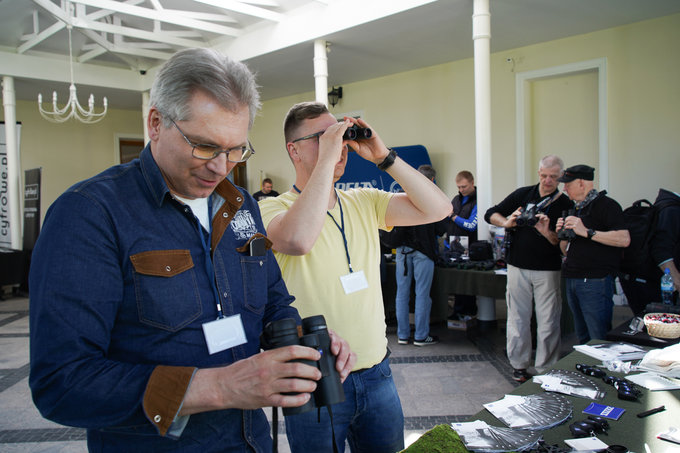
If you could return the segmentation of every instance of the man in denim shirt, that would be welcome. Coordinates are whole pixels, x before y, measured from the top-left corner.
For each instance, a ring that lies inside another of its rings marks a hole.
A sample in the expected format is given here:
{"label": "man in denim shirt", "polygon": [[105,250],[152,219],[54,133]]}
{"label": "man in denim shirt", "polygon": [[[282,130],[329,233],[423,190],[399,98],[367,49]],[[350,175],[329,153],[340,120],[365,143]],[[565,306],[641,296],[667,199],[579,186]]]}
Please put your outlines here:
{"label": "man in denim shirt", "polygon": [[[138,160],[111,168],[70,188],[49,209],[33,257],[30,279],[31,387],[35,403],[43,416],[61,424],[88,428],[88,447],[93,451],[177,451],[264,452],[272,450],[269,428],[262,406],[299,406],[308,400],[321,372],[292,359],[318,360],[320,354],[312,348],[289,346],[260,353],[259,333],[267,322],[288,317],[299,318],[269,247],[253,254],[252,240],[267,241],[255,199],[225,179],[230,170],[254,153],[247,137],[260,102],[253,76],[245,66],[208,49],[190,49],[176,53],[161,69],[152,87],[148,123],[150,141]],[[356,361],[346,342],[333,334],[332,350],[338,355],[337,368],[344,379]]]}

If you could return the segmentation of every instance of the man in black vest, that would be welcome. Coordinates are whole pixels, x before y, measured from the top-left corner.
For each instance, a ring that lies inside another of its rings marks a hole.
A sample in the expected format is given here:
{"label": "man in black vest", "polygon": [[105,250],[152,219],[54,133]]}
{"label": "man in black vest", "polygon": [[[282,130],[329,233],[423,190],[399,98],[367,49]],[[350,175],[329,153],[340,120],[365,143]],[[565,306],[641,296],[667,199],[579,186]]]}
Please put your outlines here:
{"label": "man in black vest", "polygon": [[[558,360],[560,349],[560,324],[562,304],[560,282],[561,258],[555,226],[563,211],[569,210],[572,206],[568,198],[558,190],[558,178],[563,174],[563,160],[557,156],[549,155],[540,160],[538,172],[539,181],[537,185],[519,188],[506,197],[501,203],[488,209],[484,217],[487,222],[506,229],[506,259],[508,266],[506,295],[507,307],[507,352],[510,363],[514,369],[513,378],[520,383],[532,377],[526,370],[531,363],[532,343],[531,326],[532,304],[534,300],[537,326],[537,338],[535,368],[540,373]],[[541,203],[541,208],[535,216],[536,223],[532,225],[533,221],[518,222],[517,218],[526,210]]]}
{"label": "man in black vest", "polygon": [[[470,172],[465,170],[458,173],[456,177],[456,184],[459,192],[452,200],[453,212],[447,231],[449,238],[455,236],[468,238],[468,247],[472,242],[477,240],[477,213],[476,190],[474,183],[474,175]],[[454,294],[455,300],[452,319],[463,319],[469,316],[473,316],[477,314],[476,296],[472,295]]]}

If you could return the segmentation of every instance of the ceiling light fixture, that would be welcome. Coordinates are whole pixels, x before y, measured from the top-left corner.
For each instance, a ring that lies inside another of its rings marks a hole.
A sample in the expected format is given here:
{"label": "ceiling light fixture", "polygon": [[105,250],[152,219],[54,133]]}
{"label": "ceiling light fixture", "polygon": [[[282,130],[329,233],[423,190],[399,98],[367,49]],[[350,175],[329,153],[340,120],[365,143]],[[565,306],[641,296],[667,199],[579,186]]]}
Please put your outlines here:
{"label": "ceiling light fixture", "polygon": [[74,83],[73,68],[72,46],[71,35],[72,25],[68,23],[69,51],[70,78],[69,99],[62,110],[57,107],[57,92],[53,91],[52,102],[53,107],[52,111],[44,110],[42,106],[42,94],[38,96],[39,111],[42,117],[51,122],[56,123],[62,123],[72,118],[88,124],[99,122],[103,119],[107,111],[107,97],[103,99],[104,108],[102,112],[98,113],[94,113],[94,97],[91,93],[88,100],[88,110],[86,110],[79,104],[76,93],[76,88]]}
{"label": "ceiling light fixture", "polygon": [[328,93],[328,100],[332,107],[339,103],[339,99],[341,99],[343,95],[343,90],[341,86],[337,88],[333,87],[332,86],[332,90]]}

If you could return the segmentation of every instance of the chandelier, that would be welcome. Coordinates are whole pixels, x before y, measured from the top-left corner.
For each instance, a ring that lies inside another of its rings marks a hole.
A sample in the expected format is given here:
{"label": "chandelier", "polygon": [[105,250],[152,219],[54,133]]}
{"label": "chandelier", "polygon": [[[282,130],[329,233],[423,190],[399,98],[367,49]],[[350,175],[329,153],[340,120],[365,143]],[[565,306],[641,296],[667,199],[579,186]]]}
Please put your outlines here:
{"label": "chandelier", "polygon": [[65,106],[61,110],[57,106],[57,95],[56,91],[53,92],[52,101],[52,111],[45,110],[42,106],[42,94],[38,96],[39,111],[42,117],[51,122],[56,123],[62,123],[72,118],[88,124],[99,122],[103,119],[107,111],[107,97],[103,99],[104,108],[102,112],[98,113],[94,113],[94,97],[91,93],[88,100],[88,109],[86,110],[79,104],[76,93],[76,88],[74,82],[73,69],[72,46],[71,35],[72,25],[68,23],[67,27],[69,40],[69,54],[70,76],[69,98]]}

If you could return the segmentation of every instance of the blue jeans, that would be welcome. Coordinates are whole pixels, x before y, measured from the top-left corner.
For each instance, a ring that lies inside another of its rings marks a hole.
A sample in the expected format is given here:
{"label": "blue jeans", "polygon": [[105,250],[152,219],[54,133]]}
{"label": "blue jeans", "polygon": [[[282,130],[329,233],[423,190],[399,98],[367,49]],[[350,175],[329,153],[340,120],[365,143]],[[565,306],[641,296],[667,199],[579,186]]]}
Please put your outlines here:
{"label": "blue jeans", "polygon": [[580,344],[586,343],[592,339],[604,340],[607,333],[611,328],[613,305],[614,280],[612,276],[601,278],[566,278],[566,286],[567,300],[573,315],[576,333]]}
{"label": "blue jeans", "polygon": [[396,277],[397,289],[395,301],[398,326],[397,333],[399,339],[408,339],[410,335],[409,308],[411,281],[415,277],[415,340],[425,340],[429,334],[429,324],[432,301],[430,297],[430,292],[434,270],[434,262],[424,254],[409,247],[402,246],[397,248],[396,267]]}
{"label": "blue jeans", "polygon": [[[393,453],[404,449],[404,419],[400,401],[392,376],[387,357],[382,362],[368,369],[352,372],[343,384],[346,401],[331,406],[336,442],[339,451],[343,452],[346,438],[353,453]],[[286,432],[292,453],[332,452],[332,434],[328,410],[325,406],[320,412],[316,409],[300,414],[285,417]]]}

